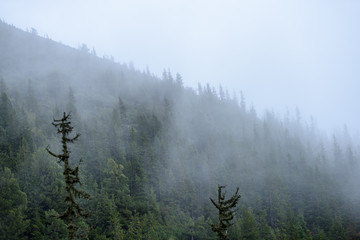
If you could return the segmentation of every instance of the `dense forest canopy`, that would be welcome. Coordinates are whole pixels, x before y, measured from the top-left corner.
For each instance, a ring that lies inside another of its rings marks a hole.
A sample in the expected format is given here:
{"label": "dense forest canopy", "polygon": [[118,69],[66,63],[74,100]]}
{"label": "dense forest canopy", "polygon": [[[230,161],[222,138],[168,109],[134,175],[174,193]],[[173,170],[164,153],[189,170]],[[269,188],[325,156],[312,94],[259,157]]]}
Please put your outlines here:
{"label": "dense forest canopy", "polygon": [[231,96],[224,88],[216,89],[209,85],[200,86],[195,90],[183,86],[181,75],[167,71],[160,77],[135,69],[131,65],[114,63],[111,59],[100,58],[86,48],[74,49],[16,28],[1,21],[0,26],[0,190],[0,239],[67,239],[67,226],[63,220],[52,217],[66,210],[62,165],[46,152],[46,146],[59,153],[59,141],[50,122],[61,117],[64,112],[71,112],[73,125],[81,137],[71,148],[70,164],[77,164],[79,158],[84,159],[80,166],[81,189],[91,195],[91,200],[81,200],[81,205],[92,212],[90,217],[76,220],[78,239],[87,235],[89,239],[217,239],[209,224],[215,223],[217,213],[208,198],[216,198],[218,184],[226,186],[230,193],[238,187],[241,196],[233,225],[229,230],[230,239],[360,239],[359,143],[352,139],[346,129],[330,138],[323,135],[314,122],[307,123],[302,120],[300,112],[279,116],[270,111],[259,117],[255,109],[247,105],[244,97]]}

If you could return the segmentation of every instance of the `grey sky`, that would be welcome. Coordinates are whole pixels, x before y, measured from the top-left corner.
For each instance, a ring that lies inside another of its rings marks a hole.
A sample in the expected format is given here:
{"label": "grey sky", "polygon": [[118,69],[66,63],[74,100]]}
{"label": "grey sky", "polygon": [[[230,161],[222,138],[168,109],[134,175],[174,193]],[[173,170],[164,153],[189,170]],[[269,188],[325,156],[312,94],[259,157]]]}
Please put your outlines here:
{"label": "grey sky", "polygon": [[336,0],[235,0],[231,1],[199,0],[151,0],[106,0],[102,1],[76,0],[49,1],[43,0],[0,0],[0,17],[7,22],[23,29],[34,27],[42,36],[46,34],[52,39],[74,47],[84,43],[90,48],[94,47],[99,56],[111,55],[119,62],[133,62],[136,67],[142,69],[147,67],[159,77],[165,68],[182,75],[186,86],[196,87],[198,82],[203,84],[208,82],[217,88],[220,84],[231,92],[244,92],[248,104],[253,104],[260,113],[266,108],[282,113],[287,106],[292,112],[297,105],[307,120],[312,113],[321,129],[331,130],[335,127],[340,128],[345,122],[351,131],[359,130],[360,114],[359,110],[360,96],[360,0]]}

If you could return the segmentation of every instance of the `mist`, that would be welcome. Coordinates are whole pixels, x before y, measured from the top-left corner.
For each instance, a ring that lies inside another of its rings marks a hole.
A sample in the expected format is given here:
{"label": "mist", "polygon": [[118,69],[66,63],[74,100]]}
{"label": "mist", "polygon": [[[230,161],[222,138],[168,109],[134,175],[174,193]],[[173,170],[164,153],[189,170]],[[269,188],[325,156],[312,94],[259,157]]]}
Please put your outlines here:
{"label": "mist", "polygon": [[334,1],[303,1],[290,3],[286,1],[229,1],[225,3],[196,1],[196,3],[184,1],[156,1],[148,2],[139,0],[127,2],[108,1],[104,4],[80,1],[75,3],[68,1],[53,4],[44,1],[20,2],[3,2],[0,6],[0,15],[5,21],[23,29],[35,28],[39,34],[77,48],[85,43],[90,50],[94,48],[98,56],[113,57],[116,62],[125,63],[131,62],[140,70],[148,69],[157,76],[161,76],[164,69],[181,73],[185,86],[196,88],[199,81],[203,86],[207,83],[218,88],[219,85],[229,90],[230,94],[243,92],[249,105],[253,105],[261,115],[270,109],[283,115],[287,109],[294,111],[298,106],[307,122],[312,116],[322,129],[330,134],[335,130],[342,129],[345,124],[352,134],[358,135],[359,112],[353,111],[360,99],[357,93],[359,73],[357,67],[360,55],[358,46],[359,36],[357,29],[359,3],[352,1],[340,2]]}
{"label": "mist", "polygon": [[[88,219],[78,219],[79,231],[93,239],[217,239],[208,225],[217,221],[217,212],[208,199],[216,197],[217,185],[225,185],[229,195],[239,186],[241,197],[229,234],[232,239],[244,239],[250,235],[255,239],[349,239],[358,237],[360,231],[359,140],[354,122],[358,120],[357,99],[356,41],[358,37],[352,30],[356,3],[345,2],[340,9],[335,2],[302,3],[268,2],[211,3],[161,2],[147,3],[140,1],[119,5],[113,2],[104,5],[89,3],[87,13],[77,14],[82,2],[74,3],[73,8],[36,1],[22,5],[27,7],[29,15],[12,12],[20,3],[0,3],[0,14],[5,19],[0,24],[0,142],[1,186],[12,186],[4,199],[17,203],[1,210],[4,216],[10,216],[13,210],[18,216],[10,221],[19,228],[1,227],[4,235],[27,239],[49,238],[66,239],[66,221],[49,217],[64,210],[64,186],[60,163],[46,153],[45,148],[49,147],[55,152],[60,151],[59,138],[51,123],[65,112],[71,113],[74,131],[81,134],[79,141],[70,146],[71,164],[79,164],[82,188],[92,196],[89,201],[81,200],[81,204],[93,213]],[[79,20],[69,22],[61,15],[65,12]],[[330,12],[342,18],[338,22],[331,19]],[[34,26],[24,26],[33,20]]]}

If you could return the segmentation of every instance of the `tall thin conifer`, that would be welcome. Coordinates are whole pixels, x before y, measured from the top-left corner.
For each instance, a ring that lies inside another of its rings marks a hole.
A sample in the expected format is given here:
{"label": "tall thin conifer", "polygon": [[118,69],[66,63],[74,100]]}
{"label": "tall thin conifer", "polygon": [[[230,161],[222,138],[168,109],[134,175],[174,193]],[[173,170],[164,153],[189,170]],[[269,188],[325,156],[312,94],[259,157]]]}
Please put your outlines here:
{"label": "tall thin conifer", "polygon": [[69,143],[74,143],[77,139],[81,135],[77,134],[73,137],[69,137],[69,134],[72,132],[73,128],[71,125],[71,114],[66,114],[64,111],[63,118],[56,120],[51,124],[57,128],[57,133],[61,134],[62,150],[62,154],[56,154],[52,152],[47,147],[46,149],[50,155],[59,159],[59,162],[64,164],[64,170],[63,174],[65,179],[66,187],[66,196],[65,200],[67,207],[65,211],[61,215],[57,216],[62,219],[66,220],[67,224],[68,234],[68,239],[70,240],[74,239],[75,232],[78,228],[74,222],[75,217],[86,217],[90,214],[88,212],[81,208],[79,204],[75,202],[75,198],[82,198],[89,199],[90,195],[85,192],[75,188],[76,183],[81,184],[79,177],[79,165],[72,168],[69,163],[70,152],[67,145]]}
{"label": "tall thin conifer", "polygon": [[222,189],[226,187],[218,185],[218,200],[217,202],[214,200],[210,198],[210,199],[214,206],[218,209],[219,214],[218,212],[219,223],[217,224],[211,224],[211,229],[218,235],[219,239],[220,240],[229,240],[229,238],[227,232],[228,228],[232,225],[231,220],[233,220],[234,216],[236,210],[233,210],[236,206],[241,196],[238,193],[239,189],[238,187],[235,193],[230,199],[226,200],[225,199],[225,193],[222,193]]}

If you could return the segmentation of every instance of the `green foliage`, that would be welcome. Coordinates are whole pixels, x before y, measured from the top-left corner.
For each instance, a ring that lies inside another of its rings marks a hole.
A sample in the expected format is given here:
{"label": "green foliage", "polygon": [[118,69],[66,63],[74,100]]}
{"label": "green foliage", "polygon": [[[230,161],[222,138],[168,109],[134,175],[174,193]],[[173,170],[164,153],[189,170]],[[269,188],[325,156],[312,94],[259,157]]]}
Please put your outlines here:
{"label": "green foliage", "polygon": [[68,238],[67,229],[67,227],[63,220],[62,220],[57,217],[60,214],[53,209],[52,209],[45,212],[45,233],[44,233],[49,239],[56,240],[64,240]]}
{"label": "green foliage", "polygon": [[346,235],[346,231],[343,225],[343,222],[339,216],[335,216],[335,217],[332,221],[332,223],[330,227],[330,231],[328,237],[329,235],[329,239],[343,240],[348,239]]}
{"label": "green foliage", "polygon": [[24,235],[26,229],[29,223],[29,221],[25,219],[25,212],[27,205],[27,197],[25,193],[21,191],[17,180],[14,175],[9,168],[4,168],[6,169],[0,171],[0,239],[9,240],[14,239],[27,239]]}
{"label": "green foliage", "polygon": [[124,196],[129,195],[128,182],[128,178],[124,175],[123,170],[124,170],[124,166],[120,164],[117,164],[112,158],[108,158],[107,165],[104,171],[103,187],[107,190],[107,192],[112,198],[117,199],[121,198]]}
{"label": "green foliage", "polygon": [[21,167],[18,172],[17,175],[20,181],[22,189],[27,193],[29,205],[35,208],[35,207],[45,211],[61,206],[62,210],[64,207],[63,200],[65,196],[63,177],[61,170],[62,170],[61,166],[56,162],[42,149],[37,149],[33,154],[29,154],[28,158]]}
{"label": "green foliage", "polygon": [[246,209],[244,206],[241,210],[241,218],[239,223],[240,227],[240,233],[241,239],[246,240],[252,240],[259,239],[260,236],[259,231],[259,227],[255,217],[251,209]]}
{"label": "green foliage", "polygon": [[15,131],[16,121],[16,113],[14,108],[8,96],[6,87],[3,79],[1,79],[0,82],[0,126],[3,130],[7,131],[9,135],[13,132],[11,131]]}
{"label": "green foliage", "polygon": [[[65,185],[61,159],[52,157],[43,150],[48,145],[57,152],[61,151],[49,120],[65,111],[72,111],[74,118],[71,125],[81,130],[82,136],[75,147],[67,146],[71,168],[66,170],[75,182],[83,179],[81,189],[92,194],[92,200],[78,199],[78,204],[92,211],[90,218],[73,220],[78,227],[76,235],[81,239],[121,239],[216,239],[216,235],[208,224],[219,215],[207,197],[216,195],[215,183],[224,182],[231,188],[239,186],[243,194],[241,201],[243,208],[233,219],[234,226],[229,229],[229,238],[237,239],[358,239],[360,230],[360,206],[358,190],[360,154],[357,141],[344,133],[338,133],[329,141],[312,123],[304,124],[298,114],[279,117],[272,112],[265,112],[260,119],[254,109],[246,106],[243,94],[239,103],[235,97],[231,98],[225,89],[220,88],[218,94],[208,83],[197,91],[183,87],[180,74],[174,79],[169,71],[165,71],[163,79],[137,70],[130,66],[117,64],[35,36],[31,36],[11,26],[0,22],[0,70],[9,85],[0,80],[0,153],[1,187],[9,186],[1,193],[1,239],[63,239],[68,237],[66,221],[51,217],[67,209]],[[76,159],[85,158],[80,168],[76,168]],[[28,58],[34,61],[20,61]]]}
{"label": "green foliage", "polygon": [[134,240],[137,239],[145,240],[160,239],[166,239],[166,234],[165,236],[163,232],[162,234],[162,229],[152,213],[148,213],[142,216],[141,216],[137,213],[135,213],[132,217],[125,237],[124,239]]}
{"label": "green foliage", "polygon": [[19,166],[22,162],[22,159],[15,157],[17,152],[20,151],[23,145],[26,144],[29,137],[28,132],[25,128],[19,121],[14,107],[8,96],[5,84],[1,78],[0,81],[0,158],[1,156],[0,167],[9,167],[12,171],[16,171]]}
{"label": "green foliage", "polygon": [[267,219],[267,214],[265,210],[264,209],[260,211],[258,218],[259,237],[262,239],[267,240],[272,240],[276,239],[273,231],[268,224]]}

